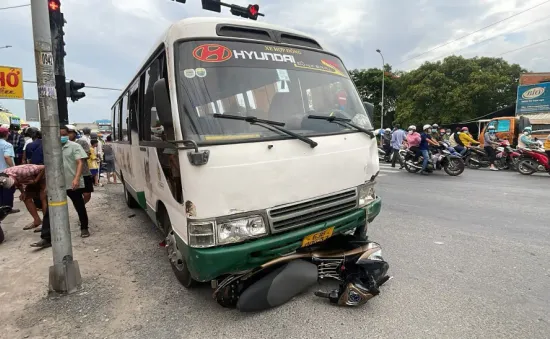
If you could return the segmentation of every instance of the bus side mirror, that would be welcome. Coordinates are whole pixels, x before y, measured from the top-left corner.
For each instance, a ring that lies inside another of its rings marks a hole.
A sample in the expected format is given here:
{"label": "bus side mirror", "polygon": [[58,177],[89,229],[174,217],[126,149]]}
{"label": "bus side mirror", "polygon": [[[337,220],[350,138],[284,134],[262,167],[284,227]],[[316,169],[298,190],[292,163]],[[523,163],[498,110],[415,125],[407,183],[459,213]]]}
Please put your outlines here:
{"label": "bus side mirror", "polygon": [[373,123],[374,105],[368,102],[363,102],[364,107],[371,122],[371,124]]}
{"label": "bus side mirror", "polygon": [[170,102],[168,90],[165,79],[161,78],[154,83],[153,88],[155,103],[156,108],[159,119],[165,130],[166,130],[168,126],[172,127],[172,115]]}

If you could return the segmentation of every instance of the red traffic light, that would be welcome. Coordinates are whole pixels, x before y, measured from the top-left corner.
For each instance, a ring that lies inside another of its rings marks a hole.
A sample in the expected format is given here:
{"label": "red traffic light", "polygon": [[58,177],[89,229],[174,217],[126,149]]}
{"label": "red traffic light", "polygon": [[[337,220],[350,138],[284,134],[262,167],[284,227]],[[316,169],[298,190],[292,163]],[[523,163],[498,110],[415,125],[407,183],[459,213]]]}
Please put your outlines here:
{"label": "red traffic light", "polygon": [[250,20],[251,19],[256,20],[259,14],[259,5],[255,4],[256,5],[248,5],[248,10]]}
{"label": "red traffic light", "polygon": [[59,0],[49,0],[48,2],[48,6],[51,11],[59,11],[60,8],[60,4]]}

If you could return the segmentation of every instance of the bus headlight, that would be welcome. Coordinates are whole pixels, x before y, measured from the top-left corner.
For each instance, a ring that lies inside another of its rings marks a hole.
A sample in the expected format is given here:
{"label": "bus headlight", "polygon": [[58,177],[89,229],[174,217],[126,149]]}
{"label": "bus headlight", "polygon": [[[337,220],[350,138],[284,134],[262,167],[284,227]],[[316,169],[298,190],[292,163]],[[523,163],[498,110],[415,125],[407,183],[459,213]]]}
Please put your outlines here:
{"label": "bus headlight", "polygon": [[210,247],[215,245],[214,222],[210,221],[188,221],[189,246],[194,247]]}
{"label": "bus headlight", "polygon": [[376,196],[374,188],[374,183],[366,183],[359,186],[358,187],[358,207],[363,207],[367,205],[371,202],[376,199]]}
{"label": "bus headlight", "polygon": [[267,234],[266,224],[261,216],[257,215],[253,216],[225,221],[218,223],[218,245],[240,242],[249,238],[253,238]]}

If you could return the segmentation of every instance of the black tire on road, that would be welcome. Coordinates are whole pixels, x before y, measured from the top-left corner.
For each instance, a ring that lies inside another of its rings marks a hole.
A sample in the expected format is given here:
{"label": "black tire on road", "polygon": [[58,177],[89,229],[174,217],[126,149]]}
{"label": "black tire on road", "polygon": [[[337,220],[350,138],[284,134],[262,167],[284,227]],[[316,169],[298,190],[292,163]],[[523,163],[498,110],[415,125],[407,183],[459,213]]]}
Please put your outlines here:
{"label": "black tire on road", "polygon": [[416,173],[420,171],[421,170],[417,168],[410,165],[409,162],[409,161],[413,161],[410,159],[406,160],[403,161],[405,161],[404,165],[406,170],[410,173]]}
{"label": "black tire on road", "polygon": [[[169,258],[170,265],[175,275],[178,280],[185,288],[189,289],[197,285],[197,282],[192,278],[185,260],[178,262],[178,265],[174,264]],[[171,223],[168,214],[164,208],[159,209],[159,221],[161,229],[168,230],[168,235],[172,230]],[[167,247],[167,256],[170,250]]]}
{"label": "black tire on road", "polygon": [[4,242],[5,238],[3,230],[1,226],[0,227],[0,244]]}
{"label": "black tire on road", "polygon": [[479,161],[479,157],[477,155],[473,154],[470,154],[464,161],[466,166],[471,169],[478,169],[481,167],[478,163],[474,162],[471,161],[471,158],[473,158]]}
{"label": "black tire on road", "polygon": [[518,162],[518,172],[524,175],[531,175],[537,171],[535,170],[534,170],[526,166],[525,167],[525,163],[529,163],[536,167],[537,165],[534,160],[527,158],[528,159],[523,159]]}
{"label": "black tire on road", "polygon": [[509,166],[507,161],[508,160],[500,158],[502,159],[497,159],[495,162],[495,167],[500,170],[504,170],[509,168]]}
{"label": "black tire on road", "polygon": [[465,168],[465,164],[463,160],[458,158],[453,158],[448,161],[447,161],[444,166],[444,170],[448,175],[453,176],[457,176],[463,173],[463,172]]}
{"label": "black tire on road", "polygon": [[139,205],[138,203],[130,193],[126,187],[126,185],[124,181],[123,182],[124,190],[125,200],[128,207],[132,209],[139,207]]}

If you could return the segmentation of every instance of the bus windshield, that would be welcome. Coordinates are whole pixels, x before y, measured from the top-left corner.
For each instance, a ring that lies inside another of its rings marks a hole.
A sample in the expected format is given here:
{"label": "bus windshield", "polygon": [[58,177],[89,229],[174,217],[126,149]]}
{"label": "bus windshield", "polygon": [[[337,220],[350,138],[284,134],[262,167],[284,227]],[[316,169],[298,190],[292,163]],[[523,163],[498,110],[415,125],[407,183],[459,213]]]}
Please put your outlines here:
{"label": "bus windshield", "polygon": [[284,128],[304,136],[311,136],[354,132],[358,131],[322,120],[308,119],[308,115],[334,116],[351,119],[353,123],[366,129],[373,128],[352,82],[341,61],[333,55],[304,49],[291,48],[259,43],[228,41],[192,41],[179,43],[176,54],[176,68],[178,99],[184,137],[199,142],[235,142],[246,139],[272,139],[289,137],[245,121],[215,118],[214,113],[248,116],[285,123]]}

